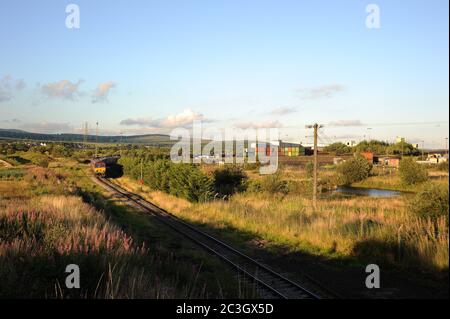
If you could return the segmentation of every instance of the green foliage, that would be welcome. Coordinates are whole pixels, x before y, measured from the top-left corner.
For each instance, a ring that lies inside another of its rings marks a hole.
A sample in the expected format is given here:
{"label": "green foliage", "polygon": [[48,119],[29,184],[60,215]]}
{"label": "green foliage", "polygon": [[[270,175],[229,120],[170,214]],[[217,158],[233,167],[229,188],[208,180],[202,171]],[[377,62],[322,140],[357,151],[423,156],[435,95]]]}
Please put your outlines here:
{"label": "green foliage", "polygon": [[49,162],[46,158],[43,158],[39,159],[37,163],[40,167],[47,168],[49,166]]}
{"label": "green foliage", "polygon": [[281,173],[277,172],[277,173],[265,176],[261,181],[261,190],[268,193],[275,194],[275,193],[282,194],[288,194],[289,192],[289,186],[287,182],[288,181],[283,180],[282,177]]}
{"label": "green foliage", "polygon": [[449,163],[447,162],[442,162],[437,165],[437,169],[440,171],[449,172]]}
{"label": "green foliage", "polygon": [[214,178],[214,186],[215,192],[224,195],[231,195],[237,192],[241,192],[245,190],[246,186],[246,182],[248,178],[246,174],[241,167],[235,166],[226,166],[223,168],[215,170],[213,174]]}
{"label": "green foliage", "polygon": [[421,217],[430,218],[434,220],[440,217],[444,216],[448,216],[449,211],[449,195],[448,186],[441,184],[428,183],[423,185],[421,189],[414,197],[410,202],[409,206],[412,212]]}
{"label": "green foliage", "polygon": [[406,142],[401,142],[393,144],[388,143],[383,141],[373,140],[368,141],[364,140],[359,143],[359,144],[355,146],[355,152],[359,153],[364,152],[372,152],[376,154],[407,155],[418,155],[420,152],[412,146],[413,145]]}
{"label": "green foliage", "polygon": [[188,164],[175,164],[171,163],[169,171],[170,176],[169,181],[169,193],[176,196],[186,199],[193,202],[207,201],[212,195],[212,189],[213,183],[211,179],[207,176],[196,166]]}
{"label": "green foliage", "polygon": [[389,143],[383,141],[373,140],[368,141],[364,140],[359,143],[355,146],[355,150],[357,153],[366,152],[372,152],[378,154],[385,154],[389,145]]}
{"label": "green foliage", "polygon": [[9,169],[0,169],[0,179],[4,179],[8,180],[13,179],[21,179],[24,175],[24,171],[21,169],[11,168],[7,168]]}
{"label": "green foliage", "polygon": [[343,143],[339,142],[336,142],[325,147],[324,150],[327,152],[333,153],[337,155],[348,154],[352,152],[352,148]]}
{"label": "green foliage", "polygon": [[400,161],[399,168],[399,174],[403,183],[407,185],[411,185],[418,184],[424,182],[428,179],[426,168],[422,165],[418,163],[411,158],[405,158]]}
{"label": "green foliage", "polygon": [[252,179],[250,179],[247,183],[247,185],[246,192],[251,193],[259,193],[262,191],[262,187],[261,182],[260,180]]}
{"label": "green foliage", "polygon": [[412,155],[418,155],[420,152],[416,149],[410,144],[406,142],[400,142],[398,143],[389,145],[389,146],[386,151],[388,154],[403,155],[409,156]]}
{"label": "green foliage", "polygon": [[123,166],[124,174],[134,179],[141,179],[141,172],[145,184],[156,190],[159,190],[186,199],[192,202],[204,201],[209,199],[213,194],[213,181],[200,170],[197,166],[189,164],[176,164],[164,159],[160,159],[153,161],[142,158],[123,157],[119,160],[119,164]]}
{"label": "green foliage", "polygon": [[308,162],[308,164],[307,162],[305,166],[306,172],[306,174],[308,178],[312,178],[313,177],[314,165],[312,162]]}
{"label": "green foliage", "polygon": [[364,158],[359,156],[348,160],[337,166],[337,170],[339,175],[339,179],[341,184],[348,185],[352,184],[352,183],[361,181],[369,177],[373,167],[374,166]]}

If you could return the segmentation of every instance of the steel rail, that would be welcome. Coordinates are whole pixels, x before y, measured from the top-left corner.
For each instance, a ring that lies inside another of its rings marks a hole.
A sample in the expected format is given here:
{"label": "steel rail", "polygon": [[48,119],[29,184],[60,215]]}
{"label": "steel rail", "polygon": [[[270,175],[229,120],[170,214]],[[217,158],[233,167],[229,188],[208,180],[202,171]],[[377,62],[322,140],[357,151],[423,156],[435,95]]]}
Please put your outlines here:
{"label": "steel rail", "polygon": [[[250,279],[277,297],[284,299],[289,299],[285,292],[280,291],[280,288],[274,287],[273,283],[271,284],[257,275],[258,273],[267,275],[274,283],[273,279],[278,280],[286,286],[284,290],[288,289],[298,292],[296,298],[307,299],[321,299],[321,297],[295,282],[278,273],[243,253],[226,243],[216,238],[193,226],[136,194],[130,192],[112,183],[105,178],[97,176],[97,180],[114,192],[118,193],[131,201],[151,214],[159,220],[177,232],[187,237],[194,242],[220,258]],[[180,229],[180,224],[195,234],[200,236],[214,243],[223,249],[236,255],[248,263],[255,267],[255,270],[263,270],[260,272],[256,271],[254,275],[241,265],[233,261],[229,258],[203,241],[191,235],[185,230]]]}

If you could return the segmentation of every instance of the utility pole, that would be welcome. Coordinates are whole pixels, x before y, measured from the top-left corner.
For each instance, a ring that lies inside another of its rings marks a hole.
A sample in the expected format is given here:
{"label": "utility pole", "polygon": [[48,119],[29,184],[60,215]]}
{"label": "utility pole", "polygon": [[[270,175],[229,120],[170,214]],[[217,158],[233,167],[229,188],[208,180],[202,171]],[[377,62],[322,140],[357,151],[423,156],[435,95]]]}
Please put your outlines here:
{"label": "utility pole", "polygon": [[96,142],[95,147],[95,158],[97,158],[98,154],[98,144],[97,146],[98,142],[98,122],[96,122],[96,137],[95,144]]}
{"label": "utility pole", "polygon": [[318,180],[317,176],[318,164],[318,153],[317,146],[318,134],[318,130],[321,126],[319,124],[315,123],[314,125],[307,125],[306,128],[313,128],[314,130],[314,158],[313,165],[314,163],[313,176],[313,207],[315,211],[317,208],[317,184]]}

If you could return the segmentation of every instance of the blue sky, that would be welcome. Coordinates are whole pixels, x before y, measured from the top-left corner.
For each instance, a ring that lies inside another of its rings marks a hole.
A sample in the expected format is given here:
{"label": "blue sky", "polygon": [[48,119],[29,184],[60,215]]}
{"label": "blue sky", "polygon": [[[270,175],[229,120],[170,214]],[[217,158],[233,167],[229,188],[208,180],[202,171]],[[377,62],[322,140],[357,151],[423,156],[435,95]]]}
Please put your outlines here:
{"label": "blue sky", "polygon": [[[265,0],[106,1],[4,0],[0,4],[0,127],[52,132],[78,132],[86,120],[93,127],[98,120],[103,134],[123,132],[127,134],[165,132],[176,126],[184,126],[192,119],[203,119],[208,125],[218,127],[255,127],[278,126],[284,139],[307,142],[304,124],[316,122],[326,124],[322,134],[329,140],[358,140],[368,136],[389,140],[401,135],[413,142],[425,141],[427,146],[442,147],[448,134],[449,99],[448,0],[335,1]],[[366,5],[376,3],[380,9],[381,29],[367,29],[366,24]],[[67,29],[65,8],[71,2],[80,7],[80,29]]]}

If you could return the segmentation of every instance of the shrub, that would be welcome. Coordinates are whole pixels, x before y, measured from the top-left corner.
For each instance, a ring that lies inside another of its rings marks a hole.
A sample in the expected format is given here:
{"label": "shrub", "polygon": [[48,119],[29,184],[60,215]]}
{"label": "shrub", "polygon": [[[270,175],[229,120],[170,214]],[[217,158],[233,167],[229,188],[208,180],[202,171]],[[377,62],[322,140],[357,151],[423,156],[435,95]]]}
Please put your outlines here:
{"label": "shrub", "polygon": [[437,165],[437,169],[440,171],[449,172],[449,163],[447,162],[442,162]]}
{"label": "shrub", "polygon": [[246,187],[246,182],[248,178],[245,172],[240,167],[234,166],[227,166],[223,168],[215,170],[213,174],[214,178],[214,186],[215,192],[224,195],[231,195],[237,192],[245,191]]}
{"label": "shrub", "polygon": [[246,187],[247,185],[246,191],[250,193],[258,193],[262,191],[262,186],[260,181],[258,180],[252,179],[248,181]]}
{"label": "shrub", "polygon": [[448,216],[449,202],[449,194],[447,185],[427,183],[421,189],[413,198],[410,202],[409,206],[412,212],[421,217],[428,217],[435,220],[440,217],[444,216]]}
{"label": "shrub", "polygon": [[313,177],[314,165],[312,162],[308,162],[308,164],[307,162],[305,166],[306,172],[306,174],[308,178],[312,178]]}
{"label": "shrub", "polygon": [[262,179],[261,184],[261,190],[265,192],[272,193],[278,193],[285,194],[289,193],[289,186],[287,182],[288,181],[283,180],[281,175],[280,173],[276,173],[267,176]]}
{"label": "shrub", "polygon": [[201,171],[197,166],[188,164],[176,164],[164,159],[159,159],[154,161],[141,158],[123,157],[118,161],[123,166],[124,174],[134,179],[139,179],[141,175],[141,166],[144,183],[153,189],[162,191],[188,200],[194,202],[207,200],[213,193],[213,181]]}
{"label": "shrub", "polygon": [[39,160],[38,163],[39,166],[44,168],[48,168],[49,164],[49,161],[46,159],[43,158]]}
{"label": "shrub", "polygon": [[339,174],[340,183],[347,185],[366,179],[370,174],[372,170],[373,166],[369,161],[362,157],[359,156],[348,160],[341,164],[337,166],[337,170]]}
{"label": "shrub", "polygon": [[427,174],[426,168],[420,164],[416,162],[411,158],[401,159],[399,167],[399,172],[401,179],[403,183],[409,185],[418,184],[424,182],[428,179]]}
{"label": "shrub", "polygon": [[211,196],[213,183],[211,179],[207,176],[196,166],[188,164],[172,164],[170,168],[169,191],[170,194],[186,199],[192,202],[207,201]]}
{"label": "shrub", "polygon": [[352,148],[343,143],[339,142],[336,142],[325,147],[324,151],[333,153],[337,155],[347,154],[352,152]]}

